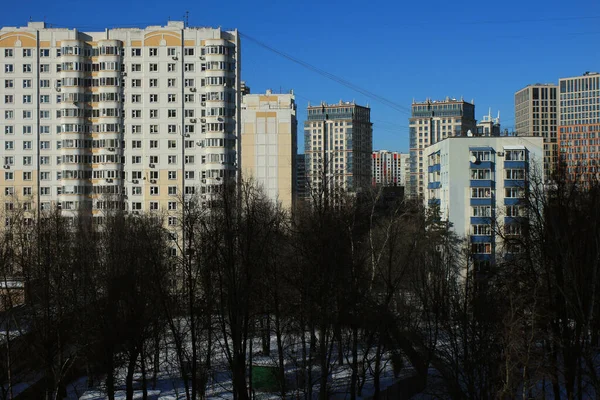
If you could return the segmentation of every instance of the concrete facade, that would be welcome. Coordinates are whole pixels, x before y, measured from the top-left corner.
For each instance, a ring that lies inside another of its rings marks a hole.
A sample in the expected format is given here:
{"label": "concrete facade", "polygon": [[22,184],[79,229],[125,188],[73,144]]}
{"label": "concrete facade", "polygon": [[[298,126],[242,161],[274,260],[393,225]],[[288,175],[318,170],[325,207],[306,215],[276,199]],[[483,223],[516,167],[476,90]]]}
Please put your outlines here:
{"label": "concrete facade", "polygon": [[285,209],[292,209],[296,198],[296,174],[297,130],[296,107],[295,99],[293,92],[288,94],[274,94],[269,90],[264,94],[247,94],[243,96],[242,105],[242,132],[241,136],[242,152],[241,168],[242,176],[253,179],[264,189],[266,194],[274,201],[280,202]]}
{"label": "concrete facade", "polygon": [[385,150],[377,150],[372,152],[372,185],[375,186],[379,185],[384,186],[405,186],[406,182],[405,168],[409,158],[409,155],[405,153],[396,152]]}

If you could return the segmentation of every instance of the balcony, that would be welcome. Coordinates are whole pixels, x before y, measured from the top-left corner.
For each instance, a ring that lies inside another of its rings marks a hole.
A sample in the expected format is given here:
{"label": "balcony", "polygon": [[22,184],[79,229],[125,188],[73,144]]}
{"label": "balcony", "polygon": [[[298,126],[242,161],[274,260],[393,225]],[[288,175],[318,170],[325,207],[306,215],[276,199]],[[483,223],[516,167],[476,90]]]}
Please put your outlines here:
{"label": "balcony", "polygon": [[470,223],[476,225],[492,224],[492,218],[490,217],[471,217],[470,219]]}
{"label": "balcony", "polygon": [[523,199],[521,198],[505,198],[504,200],[504,204],[507,205],[517,205],[522,203]]}
{"label": "balcony", "polygon": [[527,220],[527,218],[525,217],[504,217],[504,224],[506,225],[515,224],[519,225],[524,224]]}
{"label": "balcony", "polygon": [[480,187],[495,188],[495,181],[491,180],[482,179],[480,180],[470,180],[470,187]]}
{"label": "balcony", "polygon": [[514,187],[523,188],[526,186],[526,182],[524,179],[520,180],[509,180],[505,179],[504,182],[504,186],[507,187]]}
{"label": "balcony", "polygon": [[471,162],[469,163],[471,169],[490,169],[491,171],[495,171],[495,163],[491,161],[481,161],[475,163]]}
{"label": "balcony", "polygon": [[493,241],[493,239],[491,235],[471,235],[470,238],[470,242],[473,243],[492,243]]}
{"label": "balcony", "polygon": [[492,197],[486,197],[482,198],[471,198],[470,201],[470,205],[472,206],[485,205],[493,205],[494,203],[494,198]]}
{"label": "balcony", "polygon": [[528,162],[526,161],[506,161],[505,159],[504,164],[504,168],[507,169],[528,169]]}
{"label": "balcony", "polygon": [[441,203],[441,200],[436,198],[432,198],[434,199],[429,199],[428,204],[430,207],[438,205],[438,207]]}
{"label": "balcony", "polygon": [[435,165],[428,166],[428,172],[430,173],[435,172],[439,172],[441,168],[440,164],[433,164]]}
{"label": "balcony", "polygon": [[437,189],[441,188],[441,182],[429,182],[428,185],[428,189]]}

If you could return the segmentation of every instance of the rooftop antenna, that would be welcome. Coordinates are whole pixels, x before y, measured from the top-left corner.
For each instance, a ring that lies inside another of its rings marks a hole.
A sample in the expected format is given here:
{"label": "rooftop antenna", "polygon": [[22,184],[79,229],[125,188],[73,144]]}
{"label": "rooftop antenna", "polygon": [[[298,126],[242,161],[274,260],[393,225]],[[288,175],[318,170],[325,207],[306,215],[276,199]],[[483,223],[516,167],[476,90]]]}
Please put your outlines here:
{"label": "rooftop antenna", "polygon": [[497,122],[499,123],[500,121],[500,111],[498,110]]}
{"label": "rooftop antenna", "polygon": [[189,27],[189,11],[186,11],[185,14],[185,26],[186,28]]}

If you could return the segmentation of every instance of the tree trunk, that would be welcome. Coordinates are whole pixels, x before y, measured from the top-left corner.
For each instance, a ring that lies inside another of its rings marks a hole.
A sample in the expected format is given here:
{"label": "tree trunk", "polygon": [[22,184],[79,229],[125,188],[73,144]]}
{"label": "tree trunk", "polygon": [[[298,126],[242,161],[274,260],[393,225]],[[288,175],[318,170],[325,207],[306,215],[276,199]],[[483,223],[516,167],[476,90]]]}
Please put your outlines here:
{"label": "tree trunk", "polygon": [[356,326],[352,326],[352,361],[351,390],[350,388],[351,394],[351,400],[356,400],[357,387],[358,371],[358,330]]}
{"label": "tree trunk", "polygon": [[144,352],[143,346],[140,355],[141,370],[142,378],[142,390],[143,400],[147,400],[148,396],[147,386],[146,365],[145,350]]}
{"label": "tree trunk", "polygon": [[137,348],[130,353],[128,362],[126,378],[126,400],[133,400],[133,378],[135,370],[138,353]]}
{"label": "tree trunk", "polygon": [[374,381],[374,391],[373,400],[378,400],[380,395],[380,383],[381,365],[382,347],[381,343],[378,343],[375,356],[375,360],[374,377],[373,375]]}
{"label": "tree trunk", "polygon": [[105,383],[106,381],[106,388],[108,400],[115,400],[115,392],[114,369],[114,355],[111,348],[109,352],[111,353],[107,354],[108,360],[107,358],[106,378]]}

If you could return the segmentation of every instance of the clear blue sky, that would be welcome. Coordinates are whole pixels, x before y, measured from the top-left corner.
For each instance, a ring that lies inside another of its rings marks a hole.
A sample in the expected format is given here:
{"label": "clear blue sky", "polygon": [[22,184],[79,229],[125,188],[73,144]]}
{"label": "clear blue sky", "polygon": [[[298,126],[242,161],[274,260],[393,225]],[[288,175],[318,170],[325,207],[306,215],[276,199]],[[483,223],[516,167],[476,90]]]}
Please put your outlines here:
{"label": "clear blue sky", "polygon": [[[24,25],[30,19],[86,30],[165,23],[168,19],[181,20],[186,10],[190,11],[189,22],[192,26],[220,26],[227,29],[235,28],[259,41],[409,109],[412,99],[455,97],[475,101],[477,118],[481,119],[491,106],[494,115],[500,110],[503,127],[511,128],[514,123],[513,92],[531,83],[557,82],[559,78],[600,70],[600,0],[590,0],[418,1],[323,1],[307,0],[298,2],[285,0],[223,1],[84,1],[64,0],[58,3],[38,0],[7,1],[0,16],[0,26]],[[274,91],[294,89],[299,109],[299,130],[301,143],[307,102],[350,100],[371,105],[374,128],[374,149],[408,151],[408,112],[396,110],[326,78],[247,40],[242,42],[242,77],[256,94],[272,87]]]}

